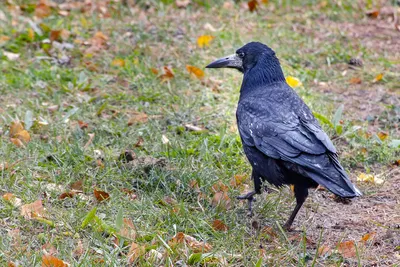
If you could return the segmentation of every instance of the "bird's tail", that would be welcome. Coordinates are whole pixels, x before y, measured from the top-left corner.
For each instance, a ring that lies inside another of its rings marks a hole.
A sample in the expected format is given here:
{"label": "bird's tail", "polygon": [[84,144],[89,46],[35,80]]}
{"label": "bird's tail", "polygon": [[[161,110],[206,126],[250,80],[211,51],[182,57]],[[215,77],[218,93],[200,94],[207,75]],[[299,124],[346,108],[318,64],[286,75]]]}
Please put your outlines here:
{"label": "bird's tail", "polygon": [[310,178],[330,191],[336,195],[346,198],[351,198],[363,195],[362,194],[361,191],[351,182],[347,174],[339,162],[336,154],[329,155],[331,162],[329,167],[322,169],[310,169],[306,170],[306,171]]}

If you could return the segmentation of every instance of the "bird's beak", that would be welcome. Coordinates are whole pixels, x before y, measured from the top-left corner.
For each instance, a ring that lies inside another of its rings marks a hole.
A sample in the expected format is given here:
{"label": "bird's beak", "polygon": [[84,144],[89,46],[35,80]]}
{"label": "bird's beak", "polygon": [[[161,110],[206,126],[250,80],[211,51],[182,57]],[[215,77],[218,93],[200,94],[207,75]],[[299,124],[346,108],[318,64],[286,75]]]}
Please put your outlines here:
{"label": "bird's beak", "polygon": [[241,70],[243,67],[243,63],[242,59],[235,54],[234,54],[232,55],[231,55],[218,59],[206,66],[206,68],[235,68]]}

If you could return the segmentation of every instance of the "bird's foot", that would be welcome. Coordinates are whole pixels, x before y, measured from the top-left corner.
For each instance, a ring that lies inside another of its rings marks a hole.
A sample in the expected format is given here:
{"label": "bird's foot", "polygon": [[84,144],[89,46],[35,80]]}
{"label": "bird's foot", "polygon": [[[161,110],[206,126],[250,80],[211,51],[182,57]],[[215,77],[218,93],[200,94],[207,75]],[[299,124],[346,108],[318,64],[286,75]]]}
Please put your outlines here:
{"label": "bird's foot", "polygon": [[255,194],[258,194],[254,191],[253,191],[241,196],[236,197],[238,198],[236,199],[243,200],[248,200],[248,216],[251,217],[252,217],[253,214],[252,209],[252,203],[256,201],[256,199],[254,197]]}
{"label": "bird's foot", "polygon": [[285,223],[282,228],[284,228],[282,229],[288,232],[291,232],[292,231],[291,224]]}

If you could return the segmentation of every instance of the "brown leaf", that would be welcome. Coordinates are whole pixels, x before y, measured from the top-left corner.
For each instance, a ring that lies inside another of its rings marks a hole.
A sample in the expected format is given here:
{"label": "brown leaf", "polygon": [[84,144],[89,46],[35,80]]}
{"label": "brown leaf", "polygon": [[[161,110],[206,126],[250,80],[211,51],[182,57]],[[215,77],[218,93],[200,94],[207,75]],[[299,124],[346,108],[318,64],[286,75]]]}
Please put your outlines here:
{"label": "brown leaf", "polygon": [[25,217],[24,218],[28,220],[36,217],[40,217],[44,218],[45,212],[43,205],[41,200],[37,200],[37,201],[27,204],[21,206],[21,215]]}
{"label": "brown leaf", "polygon": [[256,0],[251,0],[247,2],[248,6],[249,9],[251,13],[252,12],[253,12],[257,10],[258,6],[258,1]]}
{"label": "brown leaf", "polygon": [[42,267],[67,267],[68,265],[63,261],[51,255],[43,255],[42,258]]}
{"label": "brown leaf", "polygon": [[87,149],[88,148],[90,144],[92,144],[93,141],[95,136],[95,133],[88,133],[89,138],[85,145],[84,144],[84,149]]}
{"label": "brown leaf", "polygon": [[22,147],[27,143],[30,141],[30,136],[29,132],[25,130],[23,125],[21,122],[17,121],[13,122],[12,122],[10,126],[10,130],[9,134],[10,136],[10,141],[16,145],[18,147]]}
{"label": "brown leaf", "polygon": [[51,12],[51,8],[45,3],[43,2],[45,1],[39,1],[41,2],[37,4],[35,8],[35,16],[39,18],[44,18],[50,16]]}
{"label": "brown leaf", "polygon": [[362,236],[361,240],[359,240],[363,243],[365,243],[369,240],[375,237],[376,233],[377,232],[371,232],[369,233],[368,233]]}
{"label": "brown leaf", "polygon": [[277,236],[276,232],[274,231],[272,227],[266,226],[262,228],[261,232],[264,234],[266,234],[273,238],[276,238]]}
{"label": "brown leaf", "polygon": [[144,142],[144,140],[142,136],[141,135],[138,139],[138,140],[134,146],[135,147],[142,147]]}
{"label": "brown leaf", "polygon": [[221,191],[215,193],[211,202],[212,206],[216,207],[220,207],[224,209],[230,209],[231,207],[231,200],[228,195],[227,192],[223,192]]}
{"label": "brown leaf", "polygon": [[159,71],[158,70],[154,68],[150,68],[151,72],[156,75],[158,75]]}
{"label": "brown leaf", "polygon": [[229,190],[228,186],[226,186],[223,182],[219,180],[218,182],[213,185],[211,189],[215,192],[227,192]]}
{"label": "brown leaf", "polygon": [[245,175],[234,175],[234,178],[233,176],[230,182],[230,185],[235,188],[241,185],[246,181],[248,176],[244,174]]}
{"label": "brown leaf", "polygon": [[10,261],[7,263],[7,267],[16,267],[18,266],[14,263]]}
{"label": "brown leaf", "polygon": [[129,118],[128,122],[128,126],[130,126],[134,124],[140,123],[144,123],[148,121],[148,115],[146,113],[140,112],[133,112],[131,117]]}
{"label": "brown leaf", "polygon": [[331,249],[329,246],[325,245],[321,245],[318,249],[318,256],[323,256],[328,253]]}
{"label": "brown leaf", "polygon": [[59,195],[61,196],[57,197],[61,200],[62,200],[66,198],[73,198],[76,193],[77,192],[65,192]]}
{"label": "brown leaf", "polygon": [[83,192],[83,181],[81,180],[79,180],[75,182],[70,185],[70,188],[75,191]]}
{"label": "brown leaf", "polygon": [[123,226],[119,233],[122,237],[127,238],[133,241],[136,239],[136,229],[132,221],[133,220],[127,219],[129,218],[124,218],[123,221]]}
{"label": "brown leaf", "polygon": [[210,244],[203,242],[198,241],[193,237],[185,234],[181,232],[178,232],[168,243],[169,245],[173,247],[177,244],[182,244],[184,243],[190,247],[195,253],[200,252],[208,252],[213,248]]}
{"label": "brown leaf", "polygon": [[385,140],[389,137],[389,134],[386,132],[381,131],[377,133],[377,137],[378,136],[380,140],[384,141]]}
{"label": "brown leaf", "polygon": [[362,82],[362,80],[361,79],[357,77],[354,77],[352,78],[348,81],[352,84],[361,84]]}
{"label": "brown leaf", "polygon": [[22,201],[21,199],[16,197],[14,194],[10,193],[5,193],[2,197],[3,199],[11,204],[15,207],[18,207],[22,205]]}
{"label": "brown leaf", "polygon": [[18,121],[13,121],[15,122],[11,122],[9,133],[9,136],[12,138],[16,137],[17,134],[24,130],[24,127],[22,123]]}
{"label": "brown leaf", "polygon": [[180,8],[186,8],[191,2],[191,0],[176,0],[175,2],[177,7]]}
{"label": "brown leaf", "polygon": [[338,248],[338,252],[344,257],[348,258],[355,257],[356,255],[356,249],[354,241],[347,241],[339,243]]}
{"label": "brown leaf", "polygon": [[127,256],[128,258],[128,262],[132,264],[133,263],[141,256],[145,254],[145,247],[143,246],[141,246],[133,242],[130,248]]}
{"label": "brown leaf", "polygon": [[163,83],[164,82],[167,81],[175,77],[174,76],[174,75],[172,71],[169,67],[165,66],[164,67],[164,74],[160,75],[159,77]]}
{"label": "brown leaf", "polygon": [[16,138],[10,138],[10,141],[18,147],[24,147],[24,145],[21,140],[20,140]]}
{"label": "brown leaf", "polygon": [[197,77],[199,79],[203,79],[205,74],[204,73],[202,70],[194,66],[188,65],[187,64],[186,68],[188,71],[190,73]]}
{"label": "brown leaf", "polygon": [[85,252],[82,241],[80,240],[78,240],[77,244],[73,252],[74,257],[78,258],[83,255],[84,251]]}
{"label": "brown leaf", "polygon": [[367,11],[366,14],[369,18],[376,19],[379,15],[380,11],[378,10],[369,10],[371,11]]}
{"label": "brown leaf", "polygon": [[224,232],[228,230],[230,228],[226,225],[225,225],[223,221],[217,219],[213,221],[212,226],[214,230],[219,231],[224,231]]}
{"label": "brown leaf", "polygon": [[102,201],[107,200],[111,197],[110,196],[107,192],[103,191],[101,191],[94,189],[94,195],[97,200],[97,201],[101,202]]}
{"label": "brown leaf", "polygon": [[78,124],[80,129],[84,129],[88,128],[88,123],[80,120],[78,120]]}

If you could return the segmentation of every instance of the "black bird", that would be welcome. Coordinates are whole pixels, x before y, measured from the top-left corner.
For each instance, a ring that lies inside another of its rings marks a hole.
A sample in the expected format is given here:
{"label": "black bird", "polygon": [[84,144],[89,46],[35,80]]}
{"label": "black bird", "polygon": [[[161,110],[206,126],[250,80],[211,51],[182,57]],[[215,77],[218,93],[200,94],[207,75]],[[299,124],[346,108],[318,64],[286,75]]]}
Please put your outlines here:
{"label": "black bird", "polygon": [[254,191],[237,198],[248,200],[250,213],[254,195],[261,193],[262,182],[266,180],[271,184],[279,187],[286,184],[294,186],[294,192],[296,199],[296,206],[283,228],[289,230],[298,212],[308,195],[308,189],[322,185],[336,195],[345,198],[351,198],[362,195],[360,191],[353,185],[345,171],[339,162],[337,152],[329,137],[323,130],[309,108],[291,87],[287,84],[278,59],[272,49],[260,42],[251,42],[237,50],[235,54],[219,59],[210,64],[205,68],[235,68],[244,74],[240,92],[240,96],[236,113],[238,128],[245,153],[252,167],[252,178],[254,182]]}

